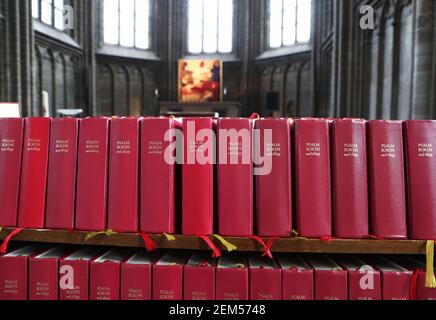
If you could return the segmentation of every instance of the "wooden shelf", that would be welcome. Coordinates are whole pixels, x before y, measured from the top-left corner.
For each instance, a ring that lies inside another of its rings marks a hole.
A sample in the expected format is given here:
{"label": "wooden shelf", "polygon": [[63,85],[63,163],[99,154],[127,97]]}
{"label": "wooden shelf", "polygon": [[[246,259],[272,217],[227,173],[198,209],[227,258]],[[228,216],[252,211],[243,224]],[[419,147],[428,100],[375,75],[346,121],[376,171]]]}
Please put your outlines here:
{"label": "wooden shelf", "polygon": [[[373,240],[333,240],[327,243],[317,240],[283,239],[278,239],[273,246],[270,252],[281,253],[338,253],[361,254],[399,254],[424,255],[426,252],[426,241],[395,241]],[[22,232],[13,237],[12,241],[25,242],[33,242],[59,244],[121,247],[144,248],[144,243],[140,235],[134,234],[115,234],[110,236],[100,235],[87,240],[86,238],[89,233],[85,232],[76,232],[49,230],[31,230],[29,229]],[[151,237],[155,242],[159,249],[198,250],[209,250],[206,244],[200,239],[196,237],[184,236],[175,236],[176,241],[168,241],[164,235],[152,235]],[[226,238],[227,240],[238,247],[238,251],[251,252],[262,252],[262,247],[255,241],[251,239],[241,238]],[[7,228],[3,228],[0,233],[0,240],[4,240],[13,229]],[[216,239],[212,239],[219,249],[225,249]]]}

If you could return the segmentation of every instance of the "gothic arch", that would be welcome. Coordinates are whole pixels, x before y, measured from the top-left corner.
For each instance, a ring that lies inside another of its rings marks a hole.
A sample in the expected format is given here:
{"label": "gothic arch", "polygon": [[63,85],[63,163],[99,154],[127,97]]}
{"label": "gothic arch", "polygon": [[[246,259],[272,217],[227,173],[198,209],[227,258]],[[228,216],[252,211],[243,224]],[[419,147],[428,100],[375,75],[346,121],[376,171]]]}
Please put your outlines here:
{"label": "gothic arch", "polygon": [[144,79],[142,71],[139,67],[134,67],[129,70],[130,76],[130,95],[129,116],[139,116],[143,113],[144,90]]}
{"label": "gothic arch", "polygon": [[159,113],[157,104],[155,91],[157,88],[156,75],[152,69],[147,68],[143,70],[144,78],[144,84],[143,88],[144,98],[144,113],[147,115],[157,115]]}
{"label": "gothic arch", "polygon": [[[48,111],[50,115],[54,115],[55,105],[55,55],[51,49],[45,49],[42,54],[42,66],[41,70],[42,78],[42,91],[46,92],[48,96],[48,105],[49,109]],[[41,107],[41,112],[43,116],[45,111],[44,109],[44,105],[42,102]],[[44,102],[44,98],[43,95],[41,101]]]}
{"label": "gothic arch", "polygon": [[97,105],[98,103],[97,109],[98,115],[109,115],[107,116],[113,115],[114,107],[114,74],[113,70],[110,65],[104,64],[98,65],[99,80],[97,86]]}
{"label": "gothic arch", "polygon": [[57,114],[56,110],[66,108],[66,61],[65,57],[63,53],[57,53],[55,56],[54,72],[55,76],[54,75],[55,83],[54,88],[55,92],[54,94],[55,102],[53,110],[54,115]]}
{"label": "gothic arch", "polygon": [[119,116],[129,116],[129,99],[130,81],[129,72],[127,67],[123,65],[119,65],[115,67],[114,82],[114,113],[112,114]]}
{"label": "gothic arch", "polygon": [[298,67],[296,63],[291,63],[285,68],[284,75],[284,112],[286,116],[292,117],[296,117],[298,114]]}
{"label": "gothic arch", "polygon": [[311,75],[312,68],[312,64],[311,60],[307,60],[302,62],[299,66],[298,70],[297,83],[297,115],[301,117],[304,116],[310,116],[312,113],[312,103],[313,105],[312,96],[312,73]]}

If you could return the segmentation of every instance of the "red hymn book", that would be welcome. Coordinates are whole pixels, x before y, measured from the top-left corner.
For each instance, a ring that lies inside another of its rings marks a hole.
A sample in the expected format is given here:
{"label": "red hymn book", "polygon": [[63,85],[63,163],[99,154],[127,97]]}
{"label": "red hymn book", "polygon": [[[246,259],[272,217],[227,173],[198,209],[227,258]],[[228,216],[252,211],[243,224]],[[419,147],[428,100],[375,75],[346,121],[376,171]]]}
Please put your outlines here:
{"label": "red hymn book", "polygon": [[435,151],[436,143],[436,121],[406,121],[405,126],[407,163],[409,208],[409,227],[411,239],[418,240],[423,240],[436,239],[436,155]]}
{"label": "red hymn book", "polygon": [[176,127],[176,123],[173,119],[163,118],[145,118],[141,120],[141,159],[140,164],[141,168],[140,209],[140,231],[153,234],[164,233],[174,234],[176,230],[175,213],[175,203],[176,199],[175,186],[176,164],[165,162],[165,153],[170,144],[165,138],[165,134],[173,136]]}
{"label": "red hymn book", "polygon": [[[217,126],[218,136],[218,149],[219,161],[217,171],[217,181],[218,231],[221,236],[249,236],[253,235],[253,177],[252,154],[252,124],[250,119],[220,119]],[[233,139],[228,136],[232,133],[237,133]]]}
{"label": "red hymn book", "polygon": [[200,135],[204,130],[213,131],[215,126],[214,120],[210,118],[185,118],[183,121],[184,143],[185,152],[184,153],[185,160],[183,165],[182,174],[182,227],[184,235],[206,235],[214,233],[214,165],[210,160],[212,156],[211,152],[215,152],[216,147],[214,141],[209,141],[210,137]]}
{"label": "red hymn book", "polygon": [[66,118],[64,119],[53,119],[52,122],[50,144],[47,195],[46,222],[46,227],[50,229],[55,229],[74,230],[74,216],[76,183],[77,157],[77,149],[79,129],[79,119],[74,119]]}
{"label": "red hymn book", "polygon": [[368,181],[366,135],[366,120],[343,119],[343,120],[334,120],[332,130],[333,135],[332,139],[333,143],[332,149],[333,161],[333,209],[334,235],[341,238],[354,239],[367,238],[369,234],[368,199]]}
{"label": "red hymn book", "polygon": [[110,120],[106,118],[88,118],[81,121],[78,155],[77,189],[76,206],[76,229],[84,231],[101,231],[106,229],[107,192],[108,156],[108,141]]}
{"label": "red hymn book", "polygon": [[295,173],[296,203],[296,218],[298,231],[303,237],[314,238],[320,238],[326,236],[332,236],[331,182],[330,147],[329,121],[320,119],[301,119],[294,122]]}
{"label": "red hymn book", "polygon": [[406,185],[404,159],[404,148],[402,128],[403,125],[401,121],[370,121],[368,125],[369,149],[369,176],[370,180],[371,226],[371,234],[384,239],[396,239],[403,240],[407,238]]}
{"label": "red hymn book", "polygon": [[[255,148],[261,148],[254,152],[259,157],[263,158],[270,157],[272,166],[270,174],[264,174],[256,175],[256,226],[257,234],[261,236],[279,236],[288,237],[292,232],[292,184],[290,140],[291,132],[291,128],[289,120],[285,119],[263,119],[255,121],[255,129],[259,131],[260,141],[254,141]],[[272,141],[266,141],[268,129],[272,132]],[[258,169],[263,167],[259,158],[256,165]]]}
{"label": "red hymn book", "polygon": [[139,168],[138,164],[139,156],[139,120],[135,118],[121,118],[119,119],[112,119],[110,132],[109,165],[108,206],[108,228],[118,232],[138,232],[138,208],[139,204],[138,197],[138,182]]}
{"label": "red hymn book", "polygon": [[18,219],[18,226],[23,228],[40,229],[44,228],[45,205],[46,199],[47,176],[48,160],[49,139],[51,119],[47,118],[26,118],[23,151],[23,155],[20,194],[20,199]]}
{"label": "red hymn book", "polygon": [[24,119],[0,119],[0,205],[0,226],[5,227],[17,227],[17,221],[18,205],[22,154],[23,135],[24,125]]}

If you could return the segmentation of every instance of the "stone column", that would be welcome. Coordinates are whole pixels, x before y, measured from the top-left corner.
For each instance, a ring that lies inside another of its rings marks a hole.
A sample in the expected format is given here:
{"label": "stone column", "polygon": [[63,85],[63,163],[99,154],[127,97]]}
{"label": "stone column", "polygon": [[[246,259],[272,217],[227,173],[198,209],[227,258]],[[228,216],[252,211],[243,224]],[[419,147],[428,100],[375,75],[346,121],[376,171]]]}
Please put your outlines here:
{"label": "stone column", "polygon": [[99,44],[100,39],[98,36],[99,29],[96,17],[99,12],[98,8],[102,10],[102,1],[84,1],[82,2],[84,9],[80,12],[84,21],[83,25],[85,31],[83,44],[85,55],[84,62],[85,66],[84,71],[86,75],[87,85],[86,91],[87,93],[86,97],[87,107],[85,111],[89,115],[98,115],[97,99],[96,94],[97,90],[96,69],[97,71],[96,62],[96,49]]}
{"label": "stone column", "polygon": [[433,117],[432,106],[433,85],[434,73],[434,57],[435,53],[434,42],[434,22],[435,18],[434,13],[434,1],[430,0],[417,0],[415,6],[415,41],[413,87],[412,112],[412,118],[417,119],[423,119]]}
{"label": "stone column", "polygon": [[21,103],[23,114],[23,116],[27,116],[40,115],[32,109],[33,101],[33,80],[32,70],[33,52],[33,35],[32,18],[31,5],[30,1],[20,1],[16,3],[19,5],[19,22],[20,28],[21,60]]}

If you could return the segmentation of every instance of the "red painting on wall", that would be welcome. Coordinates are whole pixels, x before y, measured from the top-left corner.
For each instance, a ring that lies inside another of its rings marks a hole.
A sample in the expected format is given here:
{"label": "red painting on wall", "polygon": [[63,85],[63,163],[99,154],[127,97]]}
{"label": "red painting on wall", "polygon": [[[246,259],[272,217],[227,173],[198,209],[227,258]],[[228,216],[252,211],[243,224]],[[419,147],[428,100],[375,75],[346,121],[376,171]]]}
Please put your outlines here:
{"label": "red painting on wall", "polygon": [[192,103],[217,102],[222,101],[222,61],[218,60],[179,60],[179,102],[188,103]]}

